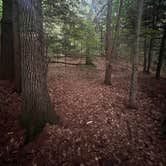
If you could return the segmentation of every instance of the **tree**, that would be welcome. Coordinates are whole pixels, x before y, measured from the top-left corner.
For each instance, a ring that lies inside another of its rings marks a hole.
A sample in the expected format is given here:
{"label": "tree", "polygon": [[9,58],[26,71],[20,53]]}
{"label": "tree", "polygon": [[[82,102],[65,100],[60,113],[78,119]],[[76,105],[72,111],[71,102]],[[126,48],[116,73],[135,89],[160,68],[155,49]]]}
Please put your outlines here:
{"label": "tree", "polygon": [[161,42],[159,55],[157,67],[156,72],[156,78],[159,79],[160,78],[160,74],[163,62],[164,57],[165,45],[166,41],[165,43],[166,39],[166,25],[165,25],[163,33],[163,36]]}
{"label": "tree", "polygon": [[[145,30],[144,36],[147,40],[146,39],[147,44],[146,49],[143,50],[147,50],[148,56],[146,60],[146,72],[149,73],[150,73],[151,68],[156,58],[156,57],[154,56],[159,54],[159,44],[158,46],[159,41],[158,41],[161,35],[162,31],[161,25],[163,24],[163,20],[165,19],[165,5],[166,5],[164,1],[160,0],[152,1],[154,0],[146,0],[145,3],[145,11],[143,15],[143,27]],[[148,38],[150,39],[148,42]],[[145,60],[144,63],[145,65]]]}
{"label": "tree", "polygon": [[14,64],[14,90],[19,93],[21,92],[21,55],[19,34],[19,9],[18,2],[17,0],[13,0],[13,11],[12,9],[13,13],[12,15],[13,19],[12,18],[13,26],[13,37],[12,35],[13,39],[13,48]]}
{"label": "tree", "polygon": [[112,57],[111,52],[112,48],[111,43],[111,36],[112,38],[111,29],[111,23],[112,7],[112,0],[108,0],[107,5],[107,19],[106,23],[107,21],[106,28],[106,47],[105,45],[106,49],[105,47],[106,57],[106,65],[105,78],[104,82],[106,85],[110,85],[112,84],[111,79],[111,74],[112,73],[111,69],[112,71],[111,62],[112,64],[111,59],[112,58],[111,55]]}
{"label": "tree", "polygon": [[1,37],[1,46],[0,63],[0,79],[3,80],[9,80],[13,81],[14,77],[14,63],[13,46],[13,26],[12,22],[13,2],[10,0],[3,0],[3,11],[1,27],[2,34]]}
{"label": "tree", "polygon": [[42,13],[41,0],[30,0],[23,4],[21,0],[19,2],[20,15],[19,20],[20,18],[20,24],[21,56],[21,60],[22,66],[21,64],[22,88],[22,96],[23,100],[22,107],[23,113],[22,111],[21,122],[22,126],[26,129],[26,142],[31,141],[43,128],[46,123],[58,123],[58,117],[55,113],[48,93],[47,84],[47,59],[44,39],[43,30],[43,22]]}
{"label": "tree", "polygon": [[138,5],[138,18],[136,30],[136,41],[134,45],[134,52],[132,66],[132,70],[131,83],[130,90],[129,105],[134,108],[135,106],[136,108],[136,101],[137,91],[137,87],[138,71],[138,66],[139,50],[140,35],[141,27],[141,23],[143,10],[143,6],[144,0],[139,0],[137,1]]}
{"label": "tree", "polygon": [[120,26],[120,21],[121,15],[123,4],[123,0],[120,0],[120,4],[118,10],[117,20],[115,28],[115,34],[113,44],[112,53],[116,58],[118,54],[117,55],[118,47],[117,49],[118,45],[119,34]]}
{"label": "tree", "polygon": [[8,0],[3,2],[3,9],[2,28],[2,33],[1,44],[2,46],[0,60],[1,63],[0,68],[0,79],[5,80],[10,80],[13,84],[14,82],[14,88],[13,90],[17,92],[21,92],[21,66],[20,53],[19,44],[18,25],[18,11],[17,6],[18,8],[17,1],[18,0],[8,1]]}
{"label": "tree", "polygon": [[145,35],[144,42],[144,63],[143,67],[144,65],[143,70],[144,74],[146,72],[147,64],[147,47],[148,49],[147,44],[147,37]]}

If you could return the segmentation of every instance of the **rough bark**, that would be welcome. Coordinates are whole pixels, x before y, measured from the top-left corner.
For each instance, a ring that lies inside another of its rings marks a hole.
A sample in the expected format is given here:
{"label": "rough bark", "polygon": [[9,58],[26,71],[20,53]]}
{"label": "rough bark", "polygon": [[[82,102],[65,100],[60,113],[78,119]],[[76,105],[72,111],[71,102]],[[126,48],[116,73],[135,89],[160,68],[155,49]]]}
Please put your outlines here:
{"label": "rough bark", "polygon": [[22,92],[23,102],[22,106],[23,112],[21,118],[21,122],[22,126],[26,129],[26,142],[31,141],[43,128],[46,123],[57,123],[58,117],[53,110],[53,106],[52,106],[47,87],[47,69],[48,67],[43,34],[42,21],[41,0],[28,0],[24,3],[20,0],[20,18],[21,34],[20,38],[21,42],[21,53],[22,59],[21,57],[22,88]]}
{"label": "rough bark", "polygon": [[140,39],[141,23],[142,19],[143,7],[144,0],[139,0],[137,1],[138,3],[138,18],[136,30],[136,40],[134,48],[134,52],[135,52],[133,56],[132,71],[131,81],[130,90],[129,105],[134,108],[136,107],[136,103],[137,91],[137,84],[138,74],[138,70],[139,54],[139,45]]}
{"label": "rough bark", "polygon": [[0,63],[0,79],[3,80],[9,80],[13,81],[14,77],[14,63],[13,46],[13,33],[12,14],[13,2],[10,0],[3,0],[3,9],[2,24],[1,24],[2,26],[1,31],[2,29],[1,42],[1,46]]}
{"label": "rough bark", "polygon": [[111,23],[112,7],[112,0],[108,0],[107,5],[108,6],[107,9],[107,17],[106,32],[106,46],[105,50],[106,54],[106,63],[105,78],[104,82],[106,85],[110,85],[112,84],[111,79],[112,70],[111,59],[111,55],[112,57],[111,52],[112,49],[111,46],[112,48],[111,43],[111,35],[112,37],[111,30]]}
{"label": "rough bark", "polygon": [[161,42],[159,55],[157,67],[156,74],[156,78],[159,79],[160,79],[160,75],[163,62],[164,56],[165,42],[166,44],[165,40],[166,42],[166,26],[165,26],[162,39]]}

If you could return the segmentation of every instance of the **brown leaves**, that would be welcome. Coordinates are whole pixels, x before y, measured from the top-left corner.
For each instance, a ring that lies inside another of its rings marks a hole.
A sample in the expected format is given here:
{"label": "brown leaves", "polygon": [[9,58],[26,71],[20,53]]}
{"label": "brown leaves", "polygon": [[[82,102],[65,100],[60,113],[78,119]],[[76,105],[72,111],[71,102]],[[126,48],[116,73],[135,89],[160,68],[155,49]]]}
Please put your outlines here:
{"label": "brown leaves", "polygon": [[[67,67],[51,65],[49,69],[49,79],[48,77],[49,92],[56,111],[61,116],[62,124],[56,126],[47,124],[39,137],[34,142],[27,146],[22,147],[23,138],[23,134],[17,123],[20,109],[20,98],[11,92],[10,88],[5,88],[0,83],[0,94],[2,97],[0,102],[4,103],[4,107],[7,112],[0,111],[0,127],[1,131],[0,150],[0,162],[6,162],[10,164],[15,161],[21,165],[36,165],[73,166],[77,165],[84,166],[104,166],[108,165],[125,166],[149,166],[166,165],[164,141],[159,140],[160,117],[166,105],[164,94],[164,84],[162,79],[160,86],[153,87],[148,84],[156,85],[156,82],[149,77],[140,76],[140,87],[138,101],[138,111],[129,110],[126,106],[128,99],[128,94],[130,70],[127,64],[121,62],[113,66],[113,87],[108,87],[103,84],[104,68],[104,61],[100,60],[96,60],[97,68],[73,67]],[[161,95],[155,95],[158,91]]]}

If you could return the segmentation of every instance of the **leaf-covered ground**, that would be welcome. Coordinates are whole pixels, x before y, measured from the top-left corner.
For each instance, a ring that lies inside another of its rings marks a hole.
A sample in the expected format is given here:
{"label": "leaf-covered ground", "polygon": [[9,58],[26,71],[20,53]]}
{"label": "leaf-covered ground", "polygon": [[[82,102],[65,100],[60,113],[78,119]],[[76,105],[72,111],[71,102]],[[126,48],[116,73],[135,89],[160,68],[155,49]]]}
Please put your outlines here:
{"label": "leaf-covered ground", "polygon": [[0,159],[0,165],[29,165],[40,166],[44,165],[53,166],[142,166],[166,166],[166,141],[161,138],[161,132],[160,127],[163,116],[166,110],[166,80],[162,79],[159,81],[148,75],[143,75],[140,71],[139,82],[138,105],[138,110],[132,110],[127,108],[130,78],[130,66],[121,62],[113,66],[113,86],[106,86],[103,84],[104,70],[104,60],[96,60],[96,67],[74,66],[68,66],[53,64],[49,65],[49,70],[48,85],[51,98],[57,112],[61,118],[61,123],[56,126],[51,126],[47,124],[40,136],[31,144],[23,146],[23,131],[19,125],[18,119],[21,111],[21,100],[19,96],[12,92],[9,82],[0,82]]}

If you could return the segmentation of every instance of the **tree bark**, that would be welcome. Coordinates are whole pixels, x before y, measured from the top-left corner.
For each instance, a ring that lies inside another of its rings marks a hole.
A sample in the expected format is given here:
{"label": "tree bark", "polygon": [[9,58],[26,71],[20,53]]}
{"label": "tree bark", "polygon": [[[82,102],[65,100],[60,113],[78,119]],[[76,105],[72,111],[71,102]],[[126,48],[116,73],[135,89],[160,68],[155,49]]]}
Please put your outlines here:
{"label": "tree bark", "polygon": [[[148,60],[147,73],[150,73],[151,65],[153,57],[153,51],[152,53],[153,49],[152,51],[154,43],[154,39],[155,35],[154,37],[155,34],[152,34],[150,41],[149,51],[148,56]],[[155,26],[157,25],[158,19],[159,17],[158,16],[159,12],[158,14],[158,9],[155,3],[155,0],[153,3],[153,12],[152,25],[152,29],[155,30]]]}
{"label": "tree bark", "polygon": [[162,39],[160,49],[158,61],[156,73],[156,78],[159,79],[160,79],[160,75],[163,62],[164,56],[165,43],[166,39],[166,26],[165,26]]}
{"label": "tree bark", "polygon": [[111,23],[112,7],[112,0],[108,0],[107,5],[108,6],[107,11],[107,17],[106,32],[106,46],[105,50],[106,54],[106,63],[105,78],[104,82],[106,85],[110,85],[112,84],[111,79],[112,70],[111,57],[112,56],[111,53],[112,48],[110,47],[112,47],[111,44],[111,36],[112,38],[111,29]]}
{"label": "tree bark", "polygon": [[145,37],[144,42],[144,60],[143,71],[145,74],[147,67],[147,48],[148,50],[147,43],[147,37]]}
{"label": "tree bark", "polygon": [[14,77],[14,63],[13,46],[13,29],[12,18],[12,14],[13,2],[10,0],[3,0],[3,8],[2,25],[1,45],[0,65],[0,79],[3,80],[9,80],[13,81]]}
{"label": "tree bark", "polygon": [[18,2],[17,0],[13,0],[13,46],[14,62],[14,68],[15,66],[14,75],[14,90],[18,93],[22,92],[21,91],[21,53],[20,46],[19,29],[19,12],[18,14],[19,10]]}
{"label": "tree bark", "polygon": [[123,5],[123,0],[120,0],[120,6],[119,4],[118,14],[117,21],[115,29],[115,34],[113,44],[112,52],[113,56],[117,58],[117,54],[118,56],[117,52],[118,48],[117,49],[118,45],[119,34],[120,26],[120,21],[121,13]]}
{"label": "tree bark", "polygon": [[26,129],[26,142],[31,141],[37,134],[41,132],[43,128],[46,123],[58,123],[58,117],[53,110],[53,107],[48,93],[47,84],[47,68],[48,68],[45,45],[44,41],[42,21],[41,0],[28,0],[24,3],[20,0],[20,22],[21,27],[20,31],[21,37],[20,35],[21,45],[21,56],[22,56],[21,60],[22,92],[23,102],[22,106],[23,112],[21,118],[21,122],[22,126]]}
{"label": "tree bark", "polygon": [[129,103],[130,107],[131,107],[135,108],[136,106],[137,89],[137,84],[138,74],[138,70],[139,54],[139,45],[140,39],[141,25],[143,9],[143,6],[144,0],[139,0],[137,1],[138,5],[138,19],[136,31],[136,42],[134,46],[133,65],[132,63],[132,74],[131,79],[130,92]]}
{"label": "tree bark", "polygon": [[153,42],[153,38],[151,38],[150,41],[150,43],[148,55],[148,60],[147,71],[145,72],[150,73],[151,64],[152,60],[152,54]]}

